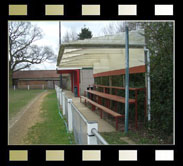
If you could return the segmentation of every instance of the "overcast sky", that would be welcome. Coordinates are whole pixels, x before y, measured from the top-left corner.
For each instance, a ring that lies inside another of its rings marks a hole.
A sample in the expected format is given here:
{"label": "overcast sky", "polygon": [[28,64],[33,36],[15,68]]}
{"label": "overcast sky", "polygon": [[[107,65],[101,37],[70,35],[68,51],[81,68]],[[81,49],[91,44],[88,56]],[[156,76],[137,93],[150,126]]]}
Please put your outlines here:
{"label": "overcast sky", "polygon": [[[43,32],[43,39],[40,40],[35,43],[36,44],[42,46],[50,46],[53,50],[56,55],[58,55],[59,47],[59,21],[31,21],[31,23],[41,28]],[[84,26],[92,31],[93,37],[100,36],[104,35],[103,34],[102,32],[103,28],[107,26],[108,24],[113,22],[114,23],[118,21],[61,21],[61,36],[63,37],[66,32],[69,31],[73,30],[74,31],[78,34]],[[33,65],[31,66],[31,70],[41,70],[56,69],[56,62],[54,63],[48,63],[47,62],[37,65]]]}

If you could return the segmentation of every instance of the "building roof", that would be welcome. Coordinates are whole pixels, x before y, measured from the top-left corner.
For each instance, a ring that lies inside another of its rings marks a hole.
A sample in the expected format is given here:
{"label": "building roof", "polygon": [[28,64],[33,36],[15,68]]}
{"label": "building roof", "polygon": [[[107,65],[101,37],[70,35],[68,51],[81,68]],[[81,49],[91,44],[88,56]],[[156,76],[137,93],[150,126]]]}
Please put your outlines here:
{"label": "building roof", "polygon": [[[73,41],[68,43],[62,44],[59,51],[59,55],[57,59],[57,69],[60,70],[67,68],[79,67],[82,68],[93,68],[94,74],[109,71],[123,69],[125,68],[125,32],[113,35],[109,35],[98,37],[96,37],[89,39]],[[138,30],[134,31],[129,31],[129,50],[130,56],[129,63],[129,67],[133,67],[145,65],[144,58],[144,49],[145,43],[144,30]]]}
{"label": "building roof", "polygon": [[16,79],[38,79],[53,78],[59,78],[60,75],[56,73],[58,72],[55,70],[28,70],[26,71],[18,71],[13,73],[13,78]]}
{"label": "building roof", "polygon": [[[121,32],[113,35],[108,35],[96,37],[94,37],[90,39],[79,40],[68,42],[70,43],[64,43],[63,45],[67,47],[81,47],[85,46],[90,47],[125,47],[125,32]],[[129,31],[129,46],[132,47],[144,47],[145,43],[145,39],[143,35],[144,34],[144,30],[137,30],[133,31]]]}

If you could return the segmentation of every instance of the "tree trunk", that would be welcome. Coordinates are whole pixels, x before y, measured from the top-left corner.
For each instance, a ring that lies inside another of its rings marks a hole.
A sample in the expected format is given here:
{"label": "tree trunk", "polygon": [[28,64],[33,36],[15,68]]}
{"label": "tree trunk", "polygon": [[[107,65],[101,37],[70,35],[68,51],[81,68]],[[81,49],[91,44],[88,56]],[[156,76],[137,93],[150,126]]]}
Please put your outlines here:
{"label": "tree trunk", "polygon": [[10,63],[9,65],[9,88],[12,88],[13,84],[13,77],[12,79],[13,75],[13,72],[10,66]]}

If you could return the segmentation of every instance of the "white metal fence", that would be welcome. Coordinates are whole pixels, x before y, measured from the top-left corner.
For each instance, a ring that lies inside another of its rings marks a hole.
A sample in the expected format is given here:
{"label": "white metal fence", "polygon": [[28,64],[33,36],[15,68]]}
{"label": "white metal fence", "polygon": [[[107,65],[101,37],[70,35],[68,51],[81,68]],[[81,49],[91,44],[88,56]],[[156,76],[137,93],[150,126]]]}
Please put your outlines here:
{"label": "white metal fence", "polygon": [[65,94],[64,98],[65,96],[65,115],[68,122],[68,100],[69,100],[67,96]]}
{"label": "white metal fence", "polygon": [[38,84],[40,85],[17,85],[19,86],[13,85],[13,88],[14,90],[19,89],[28,89],[26,90],[35,89],[47,89],[47,86],[43,84]]}
{"label": "white metal fence", "polygon": [[73,132],[74,132],[75,142],[79,144],[87,144],[87,121],[77,109],[73,104],[73,103],[71,104],[72,116]]}
{"label": "white metal fence", "polygon": [[98,123],[96,122],[89,122],[80,112],[73,103],[72,100],[73,99],[69,99],[62,90],[61,88],[56,85],[55,88],[58,102],[62,109],[62,114],[66,117],[67,121],[68,131],[73,132],[76,144],[89,145],[108,145],[108,144],[104,139],[98,132]]}

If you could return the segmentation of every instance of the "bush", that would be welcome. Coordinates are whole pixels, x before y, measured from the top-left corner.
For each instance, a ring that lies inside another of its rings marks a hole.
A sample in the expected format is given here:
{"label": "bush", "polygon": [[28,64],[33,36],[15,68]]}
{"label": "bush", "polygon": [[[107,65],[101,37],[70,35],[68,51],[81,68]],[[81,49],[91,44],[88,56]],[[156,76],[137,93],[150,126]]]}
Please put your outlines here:
{"label": "bush", "polygon": [[151,75],[150,73],[151,81],[151,114],[152,120],[149,126],[153,129],[155,129],[162,133],[166,135],[172,134],[173,132],[173,23],[169,22],[164,22],[162,23],[151,23],[147,25],[145,25],[146,33],[146,37],[147,45],[150,50],[151,60]]}

